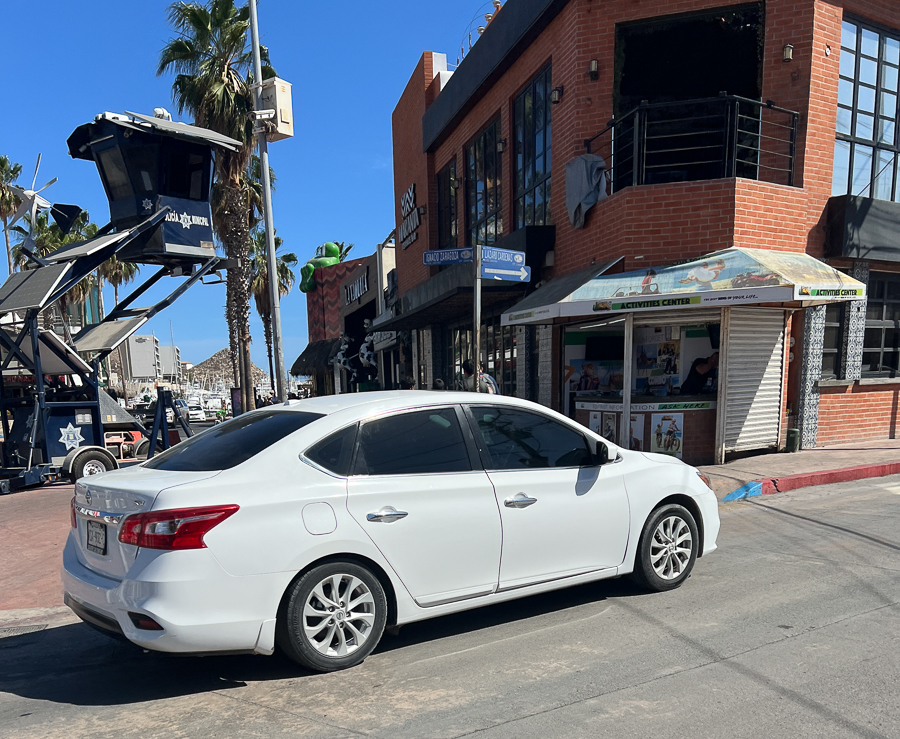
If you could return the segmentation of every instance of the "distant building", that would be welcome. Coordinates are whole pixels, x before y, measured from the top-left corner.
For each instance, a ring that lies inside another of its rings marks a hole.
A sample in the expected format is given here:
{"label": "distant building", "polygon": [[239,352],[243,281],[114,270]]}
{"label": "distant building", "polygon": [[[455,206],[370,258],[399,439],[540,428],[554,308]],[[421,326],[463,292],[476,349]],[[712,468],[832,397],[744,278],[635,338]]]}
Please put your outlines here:
{"label": "distant building", "polygon": [[180,384],[182,379],[182,364],[178,347],[174,346],[160,346],[158,349],[159,353],[161,370],[161,376],[164,381],[174,384]]}
{"label": "distant building", "polygon": [[132,335],[127,341],[124,356],[124,374],[127,379],[154,382],[158,381],[162,376],[161,356],[158,339],[152,335]]}

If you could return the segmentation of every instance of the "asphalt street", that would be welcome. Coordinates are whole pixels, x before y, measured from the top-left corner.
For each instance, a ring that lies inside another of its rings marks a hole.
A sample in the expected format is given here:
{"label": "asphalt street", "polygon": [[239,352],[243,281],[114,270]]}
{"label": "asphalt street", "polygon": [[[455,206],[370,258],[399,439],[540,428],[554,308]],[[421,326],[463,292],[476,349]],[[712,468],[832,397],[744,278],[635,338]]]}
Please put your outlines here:
{"label": "asphalt street", "polygon": [[0,737],[59,737],[283,737],[478,738],[535,737],[900,737],[900,480],[900,476],[813,488],[723,505],[719,551],[700,560],[685,586],[668,594],[643,594],[626,579],[599,583],[403,627],[398,637],[388,637],[361,667],[327,675],[311,675],[276,657],[177,657],[147,653],[97,634],[57,607],[0,611],[0,630],[12,622],[32,624],[30,633],[0,633]]}

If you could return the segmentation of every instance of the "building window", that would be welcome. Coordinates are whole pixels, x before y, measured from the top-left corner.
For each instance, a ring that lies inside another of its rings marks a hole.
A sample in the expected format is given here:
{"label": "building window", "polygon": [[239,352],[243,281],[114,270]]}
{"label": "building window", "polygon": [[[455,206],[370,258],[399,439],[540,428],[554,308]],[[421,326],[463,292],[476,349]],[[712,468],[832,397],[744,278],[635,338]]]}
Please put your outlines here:
{"label": "building window", "polygon": [[466,147],[466,161],[467,179],[466,183],[467,227],[468,246],[493,244],[503,233],[501,209],[501,176],[500,157],[497,151],[497,145],[500,135],[500,121],[499,116],[474,140]]}
{"label": "building window", "polygon": [[[516,396],[517,391],[517,328],[513,326],[501,326],[500,316],[484,317],[481,334],[481,348],[482,370],[496,381],[502,395]],[[474,338],[471,324],[446,329],[444,343],[446,353],[444,362],[445,374],[445,382],[448,389],[464,390],[462,363],[467,359],[474,358]]]}
{"label": "building window", "polygon": [[553,221],[550,208],[551,192],[551,105],[549,99],[551,84],[551,68],[548,64],[526,87],[516,99],[514,105],[515,155],[515,229],[530,225],[551,225]]}
{"label": "building window", "polygon": [[832,195],[847,194],[900,202],[900,189],[897,185],[897,164],[900,140],[898,136],[898,84],[900,80],[900,32],[890,34],[871,28],[860,22],[844,20],[842,30],[836,135]]}
{"label": "building window", "polygon": [[862,363],[862,375],[869,376],[897,377],[900,366],[900,310],[900,274],[878,273],[870,273]]}
{"label": "building window", "polygon": [[841,364],[841,354],[843,334],[844,303],[833,303],[826,306],[821,379],[834,379],[839,377]]}
{"label": "building window", "polygon": [[453,160],[437,174],[438,237],[438,249],[456,248],[457,243],[456,189],[455,187],[456,173],[456,164]]}

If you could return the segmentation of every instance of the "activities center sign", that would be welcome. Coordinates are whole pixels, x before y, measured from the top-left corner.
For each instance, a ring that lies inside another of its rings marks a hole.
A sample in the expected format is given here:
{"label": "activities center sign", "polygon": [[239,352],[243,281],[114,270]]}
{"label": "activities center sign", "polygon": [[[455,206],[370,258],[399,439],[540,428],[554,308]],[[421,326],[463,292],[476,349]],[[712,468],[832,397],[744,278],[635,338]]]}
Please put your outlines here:
{"label": "activities center sign", "polygon": [[734,247],[682,264],[615,274],[598,274],[554,304],[523,310],[512,309],[502,317],[504,325],[547,322],[556,317],[590,316],[610,312],[660,310],[736,305],[799,302],[805,305],[860,299],[865,296],[865,285],[807,254]]}

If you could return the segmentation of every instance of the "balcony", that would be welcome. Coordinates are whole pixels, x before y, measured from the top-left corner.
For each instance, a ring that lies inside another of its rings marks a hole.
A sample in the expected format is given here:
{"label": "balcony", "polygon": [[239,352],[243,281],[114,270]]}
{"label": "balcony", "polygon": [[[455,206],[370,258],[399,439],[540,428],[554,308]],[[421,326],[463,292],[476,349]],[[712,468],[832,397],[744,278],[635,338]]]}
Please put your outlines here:
{"label": "balcony", "polygon": [[739,177],[794,187],[795,151],[799,114],[767,102],[754,101],[743,97],[722,94],[717,97],[664,103],[643,103],[627,113],[610,121],[603,130],[585,142],[586,151],[604,156],[613,192],[635,185],[655,184]]}

